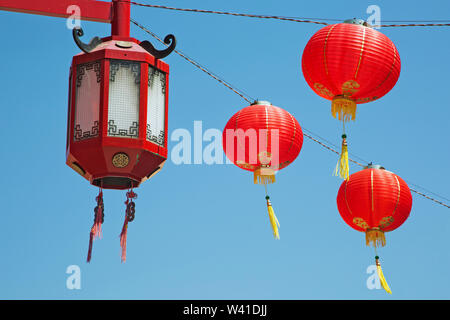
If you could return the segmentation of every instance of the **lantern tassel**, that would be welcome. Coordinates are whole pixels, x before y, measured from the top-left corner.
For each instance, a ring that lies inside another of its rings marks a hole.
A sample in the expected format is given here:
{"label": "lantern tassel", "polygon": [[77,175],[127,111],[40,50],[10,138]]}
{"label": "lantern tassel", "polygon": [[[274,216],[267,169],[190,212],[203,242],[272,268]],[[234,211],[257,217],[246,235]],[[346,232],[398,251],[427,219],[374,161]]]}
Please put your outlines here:
{"label": "lantern tassel", "polygon": [[104,221],[104,211],[103,196],[101,188],[99,194],[96,198],[97,204],[97,205],[94,210],[95,214],[93,226],[91,227],[88,252],[87,259],[88,264],[91,260],[92,256],[93,241],[97,238],[101,238],[102,236],[102,224]]}
{"label": "lantern tassel", "polygon": [[126,205],[126,211],[124,223],[122,229],[120,236],[121,256],[121,262],[125,262],[126,260],[127,235],[128,223],[133,221],[135,216],[135,204],[132,199],[133,199],[137,198],[137,194],[133,192],[132,188],[131,191],[127,192],[127,199],[125,203]]}
{"label": "lantern tassel", "polygon": [[344,121],[355,120],[356,114],[356,110],[357,106],[355,102],[351,99],[343,96],[336,96],[332,101],[332,105],[331,112],[333,117],[338,119],[339,120]]}
{"label": "lantern tassel", "polygon": [[383,288],[387,293],[392,294],[392,292],[385,278],[379,261],[379,257],[377,255],[375,258],[377,270],[378,278],[379,276],[380,283]]}
{"label": "lantern tassel", "polygon": [[126,214],[124,222],[120,236],[121,256],[121,262],[125,262],[126,260],[126,252],[127,236],[128,222],[128,218]]}
{"label": "lantern tassel", "polygon": [[384,247],[386,243],[384,232],[382,231],[378,228],[373,228],[371,229],[366,229],[366,245],[369,246],[372,242],[372,244],[375,248],[378,247]]}
{"label": "lantern tassel", "polygon": [[280,226],[279,222],[275,214],[271,203],[270,198],[268,195],[266,196],[268,212],[270,221],[272,227],[273,233],[275,239],[280,239],[278,229]]}
{"label": "lantern tassel", "polygon": [[261,168],[254,170],[254,184],[265,184],[263,185],[274,183],[276,182],[275,176],[275,172],[273,169],[261,167]]}
{"label": "lantern tassel", "polygon": [[342,136],[342,148],[341,152],[340,157],[336,166],[334,174],[336,176],[338,176],[343,179],[348,180],[349,178],[349,170],[348,149],[346,137],[344,133]]}

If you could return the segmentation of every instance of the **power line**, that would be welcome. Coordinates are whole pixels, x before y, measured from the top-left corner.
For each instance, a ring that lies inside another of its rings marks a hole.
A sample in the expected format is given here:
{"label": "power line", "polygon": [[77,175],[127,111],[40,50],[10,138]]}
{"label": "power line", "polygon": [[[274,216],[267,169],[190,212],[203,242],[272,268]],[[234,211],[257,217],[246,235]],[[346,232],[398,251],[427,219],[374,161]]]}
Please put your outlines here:
{"label": "power line", "polygon": [[182,8],[178,8],[160,5],[152,5],[139,3],[131,1],[122,1],[138,6],[163,9],[170,10],[189,12],[201,13],[205,13],[236,16],[244,17],[266,19],[274,19],[294,22],[309,23],[324,25],[328,25],[328,23],[324,22],[317,21],[305,19],[292,18],[279,16],[266,15],[246,14],[242,13],[228,12],[208,10],[196,9]]}
{"label": "power line", "polygon": [[[217,75],[191,58],[190,58],[185,54],[180,51],[175,49],[174,52],[180,56],[211,77],[231,90],[245,100],[250,103],[251,103],[255,100],[243,91],[236,88],[226,81],[222,79]],[[134,20],[130,19],[131,22],[149,34],[154,38],[166,46],[167,45],[162,39],[152,32]]]}
{"label": "power line", "polygon": [[[247,95],[244,95],[241,90],[236,89],[227,82],[211,72],[207,69],[194,60],[188,57],[179,50],[174,50],[174,52],[189,62],[232,91],[251,104],[254,99]],[[312,141],[320,145],[324,148],[340,156],[340,152],[334,148],[326,144],[328,143],[337,147],[337,146],[313,133],[309,130],[303,127],[303,130],[308,132],[316,136],[316,138],[309,134],[303,133],[303,135]],[[410,188],[411,191],[425,198],[450,209],[450,205],[429,196],[424,193],[418,191]],[[161,38],[137,22],[132,19],[129,20],[137,26],[157,40],[166,46],[168,46]],[[361,167],[367,166],[349,157],[349,161]],[[430,191],[426,191],[444,199],[449,200]],[[426,190],[425,188],[415,185],[416,187]],[[358,158],[364,162],[369,163],[362,159],[356,156]],[[327,143],[325,143],[322,141],[326,141]],[[409,184],[413,185],[415,184],[410,183]]]}
{"label": "power line", "polygon": [[[184,8],[180,8],[172,7],[161,5],[153,5],[135,2],[134,1],[122,0],[122,2],[126,2],[136,6],[178,11],[198,13],[203,13],[235,16],[252,18],[267,19],[274,19],[278,20],[302,23],[308,23],[324,25],[329,25],[329,23],[322,21],[342,21],[346,19],[334,19],[314,18],[294,17],[271,15],[264,15],[219,11],[198,9]],[[423,27],[450,26],[450,23],[435,23],[438,22],[449,22],[449,20],[432,20],[428,21],[424,20],[407,21],[397,20],[399,21],[392,20],[390,21],[386,20],[386,22],[423,22],[421,23],[397,24],[388,24],[374,25],[371,27],[413,27],[418,26]],[[422,23],[424,22],[433,22],[431,23]]]}

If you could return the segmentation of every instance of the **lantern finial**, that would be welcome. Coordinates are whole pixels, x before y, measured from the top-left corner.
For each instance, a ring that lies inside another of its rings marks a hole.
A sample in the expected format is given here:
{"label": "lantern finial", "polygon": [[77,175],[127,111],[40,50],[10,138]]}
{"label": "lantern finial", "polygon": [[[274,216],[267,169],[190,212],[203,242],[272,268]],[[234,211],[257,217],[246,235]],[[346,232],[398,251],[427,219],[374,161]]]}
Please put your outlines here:
{"label": "lantern finial", "polygon": [[140,46],[150,53],[152,55],[157,59],[162,59],[166,57],[175,50],[176,44],[176,39],[174,35],[170,34],[164,38],[164,43],[170,46],[163,50],[158,50],[148,41],[147,40],[140,43]]}
{"label": "lantern finial", "polygon": [[343,21],[343,23],[346,23],[360,25],[367,27],[371,27],[371,25],[369,23],[362,19],[352,18],[353,19],[348,19]]}
{"label": "lantern finial", "polygon": [[103,42],[99,37],[95,37],[87,44],[84,43],[78,38],[84,35],[83,29],[80,27],[74,27],[72,30],[72,34],[75,42],[77,45],[83,52],[88,53],[95,49],[95,48]]}

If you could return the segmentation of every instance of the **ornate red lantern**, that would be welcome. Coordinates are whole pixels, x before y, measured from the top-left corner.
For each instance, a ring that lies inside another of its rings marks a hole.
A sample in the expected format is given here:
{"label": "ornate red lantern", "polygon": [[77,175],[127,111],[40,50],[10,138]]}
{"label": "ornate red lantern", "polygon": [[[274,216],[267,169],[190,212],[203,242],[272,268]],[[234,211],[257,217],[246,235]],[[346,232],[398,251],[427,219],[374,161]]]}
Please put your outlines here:
{"label": "ornate red lantern", "polygon": [[230,118],[223,131],[223,148],[226,155],[234,164],[242,169],[253,172],[255,184],[259,183],[265,185],[266,189],[266,199],[270,220],[275,238],[279,240],[279,234],[278,230],[279,224],[272,207],[269,196],[267,194],[267,184],[274,183],[276,171],[283,169],[294,161],[300,152],[303,142],[303,133],[297,120],[288,112],[281,108],[272,105],[266,101],[255,101],[253,104],[240,110]]}
{"label": "ornate red lantern", "polygon": [[91,231],[88,258],[90,262],[93,239],[101,235],[101,225],[103,221],[103,207],[102,189],[129,189],[127,195],[125,220],[121,235],[122,261],[126,260],[126,236],[127,226],[134,218],[134,200],[137,196],[132,190],[161,170],[167,158],[167,126],[169,65],[159,59],[168,55],[175,48],[175,39],[173,35],[166,36],[165,43],[171,43],[170,47],[162,51],[155,50],[148,41],[140,42],[136,39],[124,36],[112,36],[101,39],[95,37],[88,45],[81,42],[79,38],[83,33],[81,29],[73,29],[73,35],[76,43],[84,52],[73,57],[70,73],[69,102],[67,144],[67,164],[92,184],[100,189],[97,199],[94,223]]}
{"label": "ornate red lantern", "polygon": [[391,40],[383,34],[369,27],[367,23],[361,20],[353,19],[338,24],[328,25],[314,34],[305,47],[302,58],[302,69],[305,79],[314,92],[324,98],[332,101],[332,116],[344,122],[343,151],[336,172],[343,178],[349,179],[347,145],[345,131],[345,121],[354,120],[356,115],[356,105],[365,103],[379,99],[393,88],[399,77],[401,66],[400,58],[397,49]]}
{"label": "ornate red lantern", "polygon": [[[372,244],[375,248],[379,246],[384,246],[386,242],[384,233],[394,230],[401,226],[409,216],[412,205],[412,198],[410,190],[407,184],[398,176],[380,166],[370,165],[365,169],[351,175],[349,180],[347,180],[342,183],[337,196],[337,205],[340,215],[348,225],[358,231],[365,232],[367,245]],[[376,257],[376,263],[380,281],[383,287],[387,292],[391,293],[382,272],[377,255]]]}

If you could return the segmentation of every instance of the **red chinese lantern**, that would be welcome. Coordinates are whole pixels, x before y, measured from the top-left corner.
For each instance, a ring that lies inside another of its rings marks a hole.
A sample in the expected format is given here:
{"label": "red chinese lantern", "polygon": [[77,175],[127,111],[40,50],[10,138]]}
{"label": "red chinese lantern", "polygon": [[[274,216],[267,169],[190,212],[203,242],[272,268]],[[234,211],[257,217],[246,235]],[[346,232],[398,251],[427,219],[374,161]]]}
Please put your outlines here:
{"label": "red chinese lantern", "polygon": [[399,77],[401,66],[400,58],[396,48],[392,41],[383,34],[373,29],[361,20],[352,19],[341,23],[326,26],[313,35],[304,49],[302,59],[302,70],[306,81],[316,94],[324,98],[332,101],[332,115],[342,121],[344,125],[344,130],[341,156],[335,173],[348,180],[348,159],[347,144],[345,132],[345,121],[354,120],[356,115],[356,105],[365,103],[379,99],[393,88]]}
{"label": "red chinese lantern", "polygon": [[83,35],[82,29],[73,29],[74,40],[83,52],[73,57],[72,65],[70,71],[69,101],[66,161],[68,165],[93,185],[99,187],[94,222],[91,230],[87,262],[91,260],[92,243],[95,238],[101,236],[101,228],[104,217],[103,189],[130,189],[127,193],[125,220],[120,237],[122,252],[122,262],[126,259],[126,233],[128,225],[134,218],[135,203],[133,201],[137,196],[133,189],[160,171],[167,158],[167,130],[169,65],[160,60],[174,49],[175,39],[171,34],[164,40],[172,45],[164,51],[156,51],[148,41],[141,42],[128,36],[112,36],[101,39],[96,37],[88,44],[82,43],[78,37]]}
{"label": "red chinese lantern", "polygon": [[[346,223],[356,230],[366,234],[366,244],[376,247],[386,245],[385,233],[396,229],[402,225],[409,216],[412,205],[412,198],[410,190],[407,184],[397,175],[379,166],[374,165],[370,165],[365,169],[351,175],[349,180],[344,181],[339,190],[337,197],[337,206],[340,214]],[[386,291],[391,293],[382,272],[378,256],[376,256],[376,264],[381,284]]]}
{"label": "red chinese lantern", "polygon": [[253,172],[254,176],[254,184],[265,184],[266,194],[266,201],[273,232],[275,238],[279,240],[279,234],[278,230],[279,224],[272,207],[269,196],[267,194],[267,184],[274,183],[276,171],[283,169],[294,161],[300,152],[303,142],[303,133],[297,120],[288,112],[281,108],[272,105],[266,101],[255,101],[253,104],[242,109],[230,118],[223,131],[223,148],[226,155],[234,164],[242,169]]}

